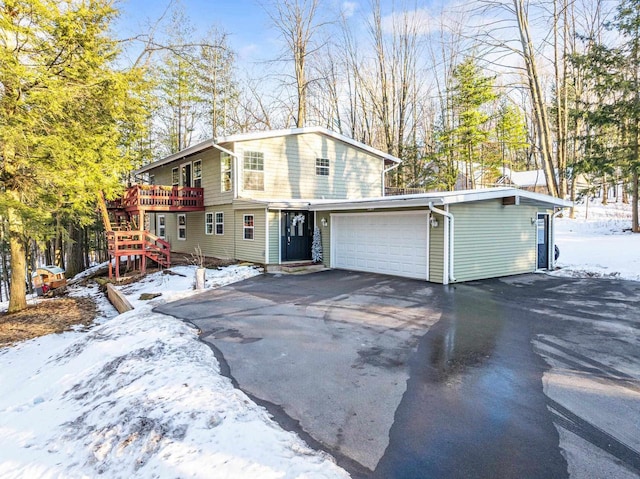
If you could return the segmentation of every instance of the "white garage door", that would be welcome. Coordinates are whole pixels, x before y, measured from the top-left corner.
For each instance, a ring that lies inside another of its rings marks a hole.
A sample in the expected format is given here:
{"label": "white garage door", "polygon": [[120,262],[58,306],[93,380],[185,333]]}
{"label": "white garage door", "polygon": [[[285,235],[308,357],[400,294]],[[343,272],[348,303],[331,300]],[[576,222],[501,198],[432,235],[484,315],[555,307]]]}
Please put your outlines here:
{"label": "white garage door", "polygon": [[397,213],[367,213],[363,214],[332,214],[332,266],[337,268],[386,274],[427,280],[427,251],[428,217],[426,213],[413,214]]}

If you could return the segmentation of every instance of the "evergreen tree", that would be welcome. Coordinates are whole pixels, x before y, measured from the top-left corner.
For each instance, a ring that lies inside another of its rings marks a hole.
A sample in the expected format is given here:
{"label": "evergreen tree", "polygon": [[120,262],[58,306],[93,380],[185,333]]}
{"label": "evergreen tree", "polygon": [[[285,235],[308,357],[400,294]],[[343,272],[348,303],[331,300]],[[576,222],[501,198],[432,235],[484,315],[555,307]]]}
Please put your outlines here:
{"label": "evergreen tree", "polygon": [[2,165],[0,176],[0,212],[7,220],[7,231],[11,255],[11,285],[9,313],[26,308],[25,287],[26,276],[25,247],[30,238],[42,238],[49,234],[44,228],[52,223],[52,212],[82,222],[93,216],[96,194],[100,189],[112,194],[119,186],[119,179],[132,167],[133,147],[143,129],[139,127],[143,116],[139,94],[143,89],[140,72],[136,70],[124,72],[116,70],[112,64],[118,53],[115,42],[107,35],[110,22],[116,14],[110,0],[6,0],[0,4],[0,151]]}
{"label": "evergreen tree", "polygon": [[618,5],[616,17],[610,26],[616,29],[620,37],[620,44],[616,48],[594,42],[587,54],[574,56],[573,61],[593,90],[595,101],[584,104],[582,114],[587,125],[587,133],[584,139],[584,159],[579,166],[582,171],[598,172],[603,175],[621,171],[630,180],[632,199],[632,231],[640,232],[638,217],[638,181],[640,170],[640,0],[624,0]]}
{"label": "evergreen tree", "polygon": [[[495,134],[500,148],[500,160],[503,168],[518,169],[524,166],[525,161],[524,154],[529,146],[527,142],[527,133],[524,115],[520,110],[503,100],[500,106],[497,115]],[[504,174],[504,170],[500,173]]]}

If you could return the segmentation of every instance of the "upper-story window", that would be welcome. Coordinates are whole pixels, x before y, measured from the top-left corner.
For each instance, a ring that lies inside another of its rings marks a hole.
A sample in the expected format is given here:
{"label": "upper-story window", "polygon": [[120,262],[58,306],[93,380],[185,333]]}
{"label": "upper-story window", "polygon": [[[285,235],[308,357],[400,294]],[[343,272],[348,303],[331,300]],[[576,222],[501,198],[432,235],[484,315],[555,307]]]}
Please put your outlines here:
{"label": "upper-story window", "polygon": [[330,161],[326,158],[316,158],[316,175],[319,176],[329,176]]}
{"label": "upper-story window", "polygon": [[198,160],[193,162],[193,187],[200,188],[202,187],[202,160]]}
{"label": "upper-story window", "polygon": [[244,190],[251,190],[264,191],[264,156],[262,152],[256,152],[248,151],[244,153]]}
{"label": "upper-story window", "polygon": [[221,155],[221,191],[226,192],[232,190],[232,166],[231,157],[228,153],[222,152]]}
{"label": "upper-story window", "polygon": [[179,186],[180,177],[179,176],[179,169],[176,167],[172,169],[172,186]]}

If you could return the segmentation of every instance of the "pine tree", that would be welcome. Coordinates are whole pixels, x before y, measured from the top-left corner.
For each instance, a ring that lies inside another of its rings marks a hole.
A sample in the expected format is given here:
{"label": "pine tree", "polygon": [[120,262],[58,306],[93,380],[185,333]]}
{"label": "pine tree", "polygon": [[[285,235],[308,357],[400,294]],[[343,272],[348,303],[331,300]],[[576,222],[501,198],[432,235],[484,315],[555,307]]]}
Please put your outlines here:
{"label": "pine tree", "polygon": [[119,187],[119,180],[132,166],[133,145],[143,130],[140,96],[144,86],[139,70],[123,71],[115,69],[113,63],[118,53],[115,42],[107,36],[110,22],[117,13],[109,0],[8,0],[0,3],[0,140],[2,167],[0,174],[0,214],[7,219],[7,231],[11,254],[11,285],[9,313],[26,308],[25,288],[26,272],[25,247],[30,238],[42,239],[48,235],[47,226],[53,224],[52,212],[56,213],[60,225],[62,217],[85,225],[93,217],[97,192],[104,189],[109,196]]}
{"label": "pine tree", "polygon": [[312,245],[312,261],[315,263],[320,263],[323,259],[323,255],[321,239],[321,233],[319,227],[315,226],[314,231]]}

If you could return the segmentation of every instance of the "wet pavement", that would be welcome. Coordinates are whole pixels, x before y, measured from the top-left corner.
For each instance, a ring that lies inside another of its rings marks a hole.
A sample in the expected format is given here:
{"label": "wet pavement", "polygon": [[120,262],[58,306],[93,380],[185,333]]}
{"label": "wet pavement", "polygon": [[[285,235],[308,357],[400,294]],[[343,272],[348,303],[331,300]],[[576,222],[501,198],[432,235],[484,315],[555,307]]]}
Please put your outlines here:
{"label": "wet pavement", "polygon": [[[544,275],[528,275],[447,286],[370,274],[329,271],[305,276],[263,276],[162,306],[156,310],[194,322],[238,386],[264,405],[284,427],[295,430],[314,446],[328,450],[353,477],[389,478],[580,477],[590,470],[607,477],[636,477],[640,472],[640,359],[638,327],[640,323],[640,284],[554,278]],[[602,388],[584,385],[592,376]]]}

